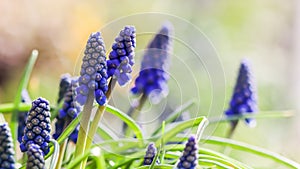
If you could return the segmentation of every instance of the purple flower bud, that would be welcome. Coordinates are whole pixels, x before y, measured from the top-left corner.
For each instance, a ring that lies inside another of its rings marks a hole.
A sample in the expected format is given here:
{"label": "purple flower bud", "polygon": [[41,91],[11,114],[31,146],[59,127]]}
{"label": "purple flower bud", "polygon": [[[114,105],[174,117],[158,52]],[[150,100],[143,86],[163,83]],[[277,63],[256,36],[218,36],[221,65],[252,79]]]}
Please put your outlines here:
{"label": "purple flower bud", "polygon": [[196,136],[191,136],[188,140],[188,141],[185,146],[182,156],[181,156],[178,164],[177,165],[177,169],[196,169],[198,162],[198,150],[197,141],[195,137]]}
{"label": "purple flower bud", "polygon": [[45,167],[44,154],[39,145],[35,144],[30,144],[28,148],[27,155],[28,157],[26,169],[45,169]]}
{"label": "purple flower bud", "polygon": [[[151,165],[157,153],[157,150],[154,143],[150,143],[147,148],[146,154],[145,154],[144,158],[143,165]],[[156,161],[156,164],[159,164],[159,161]]]}
{"label": "purple flower bud", "polygon": [[[102,90],[103,94],[104,95],[105,95],[107,88],[107,82],[104,84],[99,85],[99,82],[103,79],[107,79],[107,69],[105,51],[105,46],[102,38],[100,32],[96,32],[91,34],[87,42],[86,48],[84,53],[83,62],[81,68],[81,75],[79,79],[79,86],[77,90],[77,93],[76,100],[79,104],[84,105],[86,102],[88,93],[91,92],[98,90]],[[100,98],[96,96],[95,97],[96,101],[98,102]],[[106,101],[105,99],[104,104]]]}
{"label": "purple flower bud", "polygon": [[134,62],[133,58],[136,38],[135,32],[136,32],[135,28],[132,26],[124,26],[126,27],[122,30],[121,30],[113,45],[112,46],[112,50],[109,55],[109,60],[107,61],[108,71],[108,76],[111,77],[116,78],[119,84],[119,85],[123,86],[128,83],[131,79],[130,73],[132,72],[131,66],[132,67],[134,63]]}
{"label": "purple flower bud", "polygon": [[61,77],[60,83],[59,86],[59,91],[57,103],[60,103],[63,98],[65,93],[67,90],[67,89],[71,82],[71,78],[70,74],[63,74]]}
{"label": "purple flower bud", "polygon": [[[24,130],[26,123],[25,125],[25,121],[27,117],[27,112],[19,112],[18,115],[18,142],[21,143],[22,141],[22,137],[24,134]],[[22,98],[22,103],[25,103],[30,104],[31,102],[31,100],[29,95],[27,91],[28,90],[23,90],[21,94]]]}
{"label": "purple flower bud", "polygon": [[164,96],[168,94],[167,82],[168,78],[167,71],[170,54],[171,47],[172,45],[170,36],[172,32],[172,27],[169,25],[164,25],[161,29],[155,36],[148,46],[146,51],[144,54],[143,59],[141,65],[141,70],[138,76],[135,81],[135,86],[131,90],[133,94],[143,94],[148,96],[152,93],[155,97],[160,95]]}
{"label": "purple flower bud", "polygon": [[14,154],[15,154],[14,150],[13,146],[14,147],[11,134],[10,129],[7,123],[3,123],[5,124],[0,124],[0,168],[3,169],[15,169],[15,163]]}
{"label": "purple flower bud", "polygon": [[36,144],[40,146],[43,151],[45,155],[49,152],[49,147],[48,143],[50,142],[50,133],[51,129],[50,120],[50,108],[49,103],[46,99],[42,98],[38,98],[32,102],[32,107],[28,113],[27,115],[26,126],[24,130],[24,135],[22,139],[22,141],[20,145],[21,151],[23,152],[27,151],[29,146],[32,144]]}
{"label": "purple flower bud", "polygon": [[[256,87],[253,81],[253,78],[252,73],[250,67],[249,61],[245,60],[244,59],[241,63],[237,80],[232,97],[232,98],[230,102],[230,106],[226,112],[225,110],[225,114],[227,117],[231,117],[237,115],[241,115],[249,113],[254,113],[258,111],[257,101],[257,97],[255,89]],[[256,123],[255,119],[251,118],[246,118],[245,120],[246,124],[250,126],[250,127],[254,127]],[[232,121],[232,125],[233,125],[237,122],[236,121]]]}
{"label": "purple flower bud", "polygon": [[[53,134],[53,138],[56,139],[60,136],[63,131],[65,126],[69,124],[73,119],[77,117],[81,110],[81,107],[74,99],[76,95],[75,88],[79,87],[78,86],[78,78],[70,78],[71,82],[69,86],[68,85],[67,90],[64,96],[64,105],[61,110],[60,110],[58,115],[56,118],[55,129],[55,133]],[[78,134],[78,130],[74,130],[70,136],[69,135],[69,139],[75,143],[76,143]]]}

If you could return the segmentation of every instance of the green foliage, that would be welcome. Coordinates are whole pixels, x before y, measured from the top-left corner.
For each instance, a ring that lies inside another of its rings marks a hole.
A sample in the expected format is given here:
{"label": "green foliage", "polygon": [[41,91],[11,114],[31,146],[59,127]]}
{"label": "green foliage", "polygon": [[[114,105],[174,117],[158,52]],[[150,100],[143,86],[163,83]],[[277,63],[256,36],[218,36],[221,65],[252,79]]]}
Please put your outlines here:
{"label": "green foliage", "polygon": [[[211,123],[228,122],[232,120],[241,120],[247,118],[275,118],[290,117],[294,114],[290,111],[281,111],[261,112],[254,114],[235,116],[228,118],[212,118],[208,119],[203,116],[190,119],[185,121],[173,122],[181,113],[191,108],[196,101],[192,100],[185,103],[179,107],[164,120],[161,125],[157,126],[152,133],[145,135],[142,128],[135,120],[117,108],[110,105],[106,105],[103,110],[124,122],[134,134],[134,137],[120,138],[111,131],[107,126],[101,125],[96,130],[96,134],[101,137],[101,142],[94,144],[89,148],[84,149],[85,145],[79,145],[85,150],[79,155],[74,152],[74,145],[70,145],[70,151],[63,149],[67,155],[63,157],[62,163],[58,162],[59,156],[61,154],[60,145],[66,143],[70,135],[81,121],[83,117],[82,112],[67,126],[57,140],[51,140],[50,147],[50,152],[44,157],[47,159],[52,158],[49,168],[52,169],[63,167],[69,169],[79,167],[83,164],[85,168],[114,169],[120,168],[159,169],[174,169],[184,149],[184,144],[191,133],[195,135],[199,144],[198,159],[199,168],[212,168],[229,169],[233,168],[248,169],[254,168],[256,166],[246,162],[242,162],[228,155],[223,150],[229,147],[241,151],[246,154],[251,154],[263,159],[267,159],[272,160],[282,167],[289,168],[300,168],[300,164],[278,154],[255,146],[229,139],[212,136],[206,139],[202,139],[202,134],[209,122]],[[0,104],[0,110],[3,114],[12,112],[12,117],[10,124],[14,140],[16,140],[17,124],[17,116],[19,111],[29,111],[30,105],[20,103],[21,99],[21,92],[27,87],[33,67],[38,56],[38,52],[34,50],[26,67],[19,86],[13,103]],[[158,150],[150,166],[141,166],[145,152],[145,148],[151,141],[158,145]],[[223,149],[219,151],[214,150],[204,147],[207,145],[212,145]],[[62,105],[52,105],[53,112],[57,112]],[[20,164],[25,161],[19,161],[19,168],[25,168],[26,164]],[[93,122],[87,117],[87,125]],[[91,109],[96,107],[91,101]],[[160,164],[155,164],[159,158]],[[82,162],[87,159],[87,163]],[[62,166],[57,166],[57,164],[62,164]],[[77,143],[78,146],[81,142]]]}

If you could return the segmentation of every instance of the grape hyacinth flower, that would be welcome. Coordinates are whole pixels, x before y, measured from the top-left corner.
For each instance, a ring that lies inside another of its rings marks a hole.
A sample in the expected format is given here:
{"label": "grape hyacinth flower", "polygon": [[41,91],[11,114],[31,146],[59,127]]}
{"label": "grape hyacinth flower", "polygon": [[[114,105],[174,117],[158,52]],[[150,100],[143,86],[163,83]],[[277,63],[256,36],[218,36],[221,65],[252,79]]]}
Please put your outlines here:
{"label": "grape hyacinth flower", "polygon": [[[155,36],[148,46],[146,51],[144,54],[141,66],[141,70],[138,76],[135,81],[135,86],[131,90],[132,93],[136,95],[142,94],[148,96],[151,94],[154,96],[166,96],[168,92],[167,81],[169,77],[166,71],[167,71],[171,48],[172,45],[170,36],[172,32],[172,27],[169,25],[164,25],[161,29]],[[159,98],[161,97],[156,97]]]}
{"label": "grape hyacinth flower", "polygon": [[198,162],[198,153],[197,138],[196,140],[195,136],[190,136],[185,146],[182,156],[181,156],[178,164],[177,165],[177,169],[196,169]]}
{"label": "grape hyacinth flower", "polygon": [[104,105],[106,102],[106,98],[105,94],[108,90],[107,79],[108,77],[107,72],[107,68],[105,50],[105,46],[102,38],[100,32],[96,32],[91,34],[87,42],[86,48],[84,52],[83,62],[81,68],[80,76],[79,81],[79,86],[77,89],[77,94],[76,99],[82,106],[86,103],[89,93],[93,92],[96,100],[99,105]]}
{"label": "grape hyacinth flower", "polygon": [[[232,97],[231,101],[230,102],[230,106],[226,112],[225,113],[227,117],[231,117],[237,115],[243,115],[249,113],[249,114],[254,113],[258,111],[257,101],[257,97],[255,89],[255,85],[253,81],[253,78],[249,63],[247,60],[243,60],[241,63],[237,80]],[[255,119],[251,118],[246,118],[245,121],[248,126],[253,127],[257,124],[256,123]],[[238,120],[235,120],[231,121],[232,126],[234,126],[237,124]]]}
{"label": "grape hyacinth flower", "polygon": [[7,123],[2,123],[4,124],[0,124],[0,168],[3,169],[15,169],[15,161],[14,156],[15,152],[14,152],[12,136],[10,130],[10,129]]}
{"label": "grape hyacinth flower", "polygon": [[31,144],[28,149],[27,154],[28,157],[26,169],[45,169],[45,165],[44,156],[43,152],[37,144]]}
{"label": "grape hyacinth flower", "polygon": [[[76,118],[81,111],[81,107],[74,99],[76,92],[75,94],[75,89],[78,85],[78,82],[76,78],[72,78],[71,82],[67,88],[66,92],[64,96],[64,101],[62,109],[60,110],[58,115],[56,118],[57,120],[55,124],[55,133],[53,134],[53,138],[56,139],[60,136],[64,129],[72,120]],[[79,128],[77,127],[72,133],[69,137],[69,138],[72,142],[76,143],[77,141],[78,132]]]}
{"label": "grape hyacinth flower", "polygon": [[61,77],[60,83],[59,86],[59,91],[57,103],[59,104],[62,100],[63,99],[66,92],[67,92],[69,85],[70,87],[71,81],[71,75],[69,74],[63,74]]}
{"label": "grape hyacinth flower", "polygon": [[[18,140],[20,144],[22,142],[22,138],[24,134],[24,129],[26,125],[25,121],[26,121],[27,116],[27,112],[19,112],[18,115]],[[22,103],[25,103],[30,104],[31,102],[30,96],[29,95],[27,91],[28,90],[23,90],[21,94],[22,99]]]}
{"label": "grape hyacinth flower", "polygon": [[22,143],[20,144],[20,148],[22,152],[28,151],[29,146],[32,144],[36,144],[40,146],[45,156],[46,155],[47,155],[49,151],[50,133],[51,129],[50,118],[50,109],[49,102],[45,99],[40,97],[32,102],[32,106],[27,115],[25,131],[24,129],[24,135],[22,139]]}
{"label": "grape hyacinth flower", "polygon": [[121,87],[128,83],[131,79],[132,65],[133,67],[134,61],[134,49],[136,45],[136,35],[135,33],[136,31],[134,26],[124,26],[126,27],[122,30],[121,30],[113,45],[112,46],[112,50],[109,55],[109,60],[107,60],[107,64],[108,70],[107,68],[108,77],[112,77],[116,79]]}
{"label": "grape hyacinth flower", "polygon": [[[150,143],[147,148],[146,154],[145,154],[144,158],[143,165],[151,165],[157,153],[157,150],[154,143]],[[157,164],[160,162],[156,161]]]}

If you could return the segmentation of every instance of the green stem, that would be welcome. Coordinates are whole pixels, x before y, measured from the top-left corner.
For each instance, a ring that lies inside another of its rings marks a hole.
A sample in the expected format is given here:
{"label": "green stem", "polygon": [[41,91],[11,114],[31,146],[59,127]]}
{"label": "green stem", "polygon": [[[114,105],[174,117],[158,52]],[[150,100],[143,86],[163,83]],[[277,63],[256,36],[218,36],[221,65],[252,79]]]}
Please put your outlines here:
{"label": "green stem", "polygon": [[[102,106],[99,106],[91,124],[91,126],[88,131],[88,136],[86,141],[86,145],[85,149],[88,150],[92,147],[91,146],[92,142],[97,130],[99,122],[100,122],[102,115],[103,115],[106,108],[106,105]],[[111,79],[111,80],[108,86],[109,86],[108,90],[106,94],[107,99],[107,103],[109,101],[111,97],[112,91],[114,88],[116,84],[116,79]],[[82,163],[82,167],[84,167],[86,163],[87,159],[88,158],[84,159]]]}
{"label": "green stem", "polygon": [[229,125],[231,125],[229,130],[227,134],[227,138],[230,138],[228,139],[232,138],[235,131],[238,125],[239,121],[240,120],[233,120],[235,121],[230,121],[231,124]]}
{"label": "green stem", "polygon": [[[26,88],[29,82],[30,76],[33,69],[35,63],[38,57],[38,52],[37,50],[33,50],[31,54],[30,58],[27,64],[21,80],[19,85],[17,91],[13,104],[12,116],[11,117],[10,126],[12,134],[12,139],[16,141],[17,135],[18,119],[19,105],[21,101],[22,97],[21,95],[22,91]],[[14,147],[16,147],[16,142],[14,142]]]}
{"label": "green stem", "polygon": [[[136,120],[137,119],[139,114],[142,109],[143,105],[144,106],[146,99],[147,101],[147,97],[146,95],[142,95],[138,103],[139,104],[135,106],[131,106],[128,112],[127,113],[128,116],[132,117],[133,120]],[[128,127],[124,122],[123,124],[123,130],[125,134],[125,136],[130,136],[132,133],[132,131],[128,129]]]}
{"label": "green stem", "polygon": [[[83,155],[84,153],[85,148],[87,139],[87,133],[89,129],[89,125],[92,112],[93,105],[94,99],[94,94],[90,91],[87,98],[86,104],[85,104],[82,113],[81,111],[82,117],[80,121],[80,130],[79,128],[78,138],[75,151],[75,157]],[[82,162],[76,167],[78,168],[82,168]]]}
{"label": "green stem", "polygon": [[[67,138],[65,141],[64,139],[64,141],[60,147],[60,151],[58,159],[58,162],[56,166],[56,169],[60,169],[61,167],[61,165],[63,161],[64,157],[67,144],[68,140]],[[68,121],[67,119],[64,125],[63,130],[64,131],[65,129],[71,121],[69,118]]]}

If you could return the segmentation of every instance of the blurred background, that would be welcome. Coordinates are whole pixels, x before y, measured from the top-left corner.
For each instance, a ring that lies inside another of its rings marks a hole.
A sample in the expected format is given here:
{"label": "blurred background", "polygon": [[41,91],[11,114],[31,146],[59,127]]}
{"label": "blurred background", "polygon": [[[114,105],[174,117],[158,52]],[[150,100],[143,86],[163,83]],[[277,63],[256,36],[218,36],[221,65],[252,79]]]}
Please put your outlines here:
{"label": "blurred background", "polygon": [[[213,44],[215,50],[213,56],[219,60],[215,69],[222,70],[223,74],[219,72],[212,73],[206,70],[213,70],[214,63],[206,65],[205,61],[200,65],[193,65],[193,57],[186,53],[179,43],[174,43],[174,54],[177,58],[186,57],[188,61],[184,63],[194,72],[192,77],[195,81],[192,86],[187,83],[182,83],[182,80],[190,81],[184,78],[189,72],[180,71],[180,62],[175,59],[169,71],[177,77],[169,85],[171,95],[162,103],[168,108],[174,110],[177,105],[193,98],[201,100],[194,110],[203,114],[214,109],[214,100],[219,100],[217,106],[221,109],[225,110],[230,99],[240,61],[246,57],[251,61],[258,88],[260,110],[264,111],[271,110],[292,110],[296,113],[293,118],[277,119],[259,119],[257,127],[250,129],[241,123],[234,138],[239,140],[271,150],[300,162],[300,150],[294,148],[299,146],[300,138],[300,107],[298,103],[300,96],[300,82],[299,78],[300,66],[300,2],[295,0],[286,1],[270,0],[235,1],[231,0],[173,1],[169,0],[163,1],[115,1],[73,1],[69,0],[35,1],[28,3],[24,1],[11,1],[5,0],[0,2],[0,99],[2,103],[12,101],[14,97],[21,75],[32,49],[39,49],[40,56],[34,70],[29,87],[29,92],[33,99],[41,95],[54,103],[57,98],[59,78],[64,73],[77,74],[84,47],[89,34],[102,29],[105,33],[104,38],[108,53],[114,38],[122,27],[109,24],[117,19],[131,15],[148,12],[162,13],[178,17],[187,22],[191,22],[190,26],[177,28],[175,22],[175,37],[185,34],[189,43],[194,47],[198,45],[200,50],[208,49],[194,38],[193,31],[189,31],[192,26],[196,27],[202,32],[201,37],[206,37],[205,44]],[[114,104],[118,105],[125,112],[132,98],[127,94],[131,87],[123,89],[118,88],[114,98]],[[137,33],[158,30],[160,21],[154,23],[146,18],[135,18]],[[140,61],[144,49],[152,36],[137,36],[137,63]],[[224,136],[229,124],[222,124],[212,128],[210,134]],[[211,83],[220,75],[222,85],[216,87]],[[244,159],[256,161],[255,157],[245,157]],[[137,64],[134,74],[138,73],[139,65]],[[120,25],[128,24],[124,18]],[[261,163],[262,167],[273,163]],[[196,94],[193,89],[194,86],[198,88]],[[179,88],[181,95],[175,95]],[[233,156],[240,156],[238,151]],[[216,115],[223,114],[219,110]],[[219,95],[214,93],[220,90]],[[212,112],[211,117],[215,116]]]}

